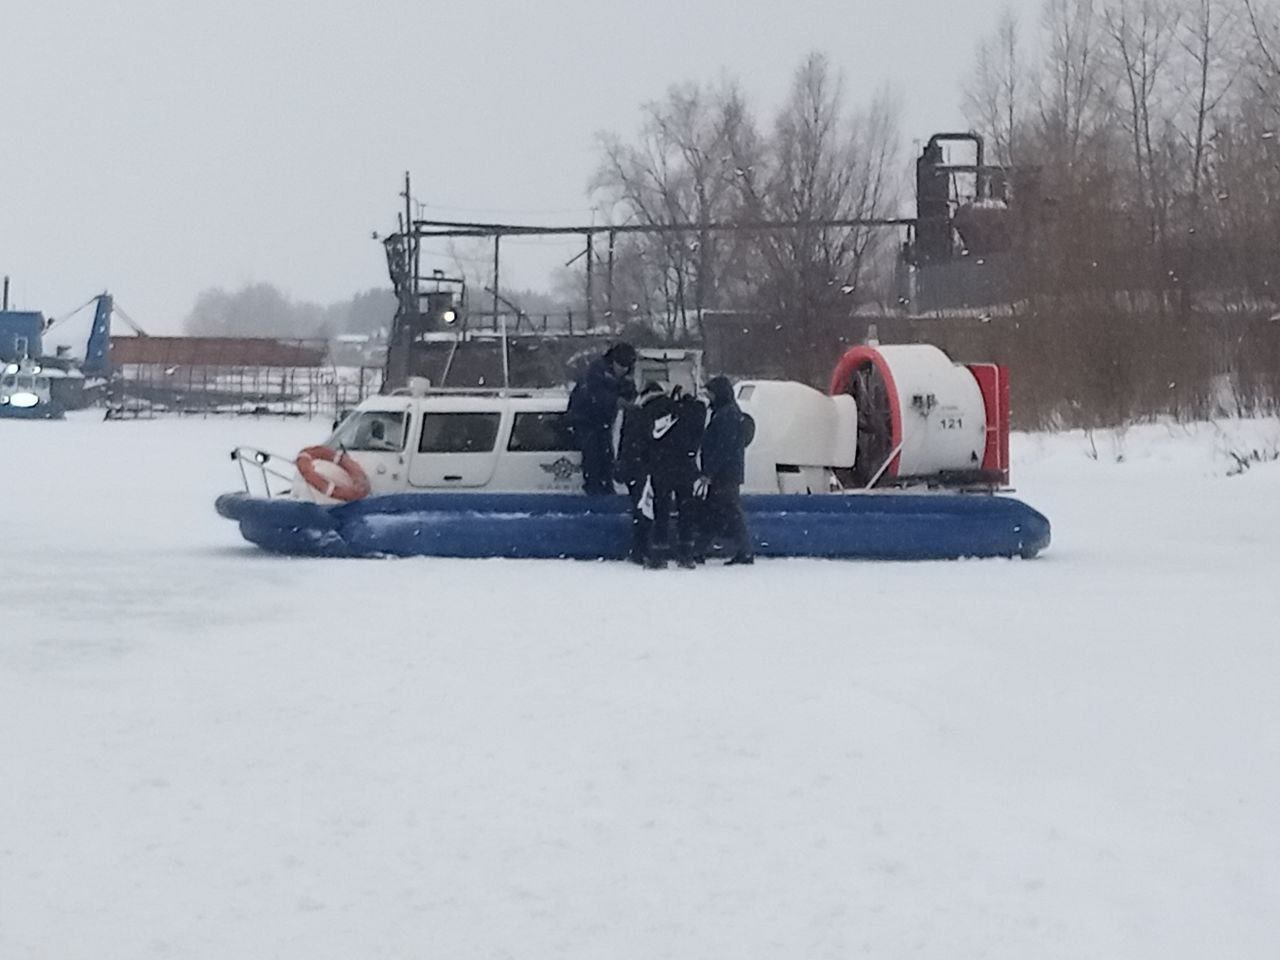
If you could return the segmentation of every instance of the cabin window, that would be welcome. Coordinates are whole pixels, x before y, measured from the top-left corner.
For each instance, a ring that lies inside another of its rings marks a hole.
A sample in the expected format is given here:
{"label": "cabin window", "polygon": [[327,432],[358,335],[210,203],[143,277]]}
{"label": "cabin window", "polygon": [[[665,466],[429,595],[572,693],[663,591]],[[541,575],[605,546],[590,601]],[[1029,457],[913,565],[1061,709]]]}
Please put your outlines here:
{"label": "cabin window", "polygon": [[7,388],[13,388],[16,383],[16,378],[11,375],[0,378],[0,386]]}
{"label": "cabin window", "polygon": [[556,412],[528,412],[516,414],[507,450],[514,452],[545,452],[570,451],[575,449],[569,431],[567,414]]}
{"label": "cabin window", "polygon": [[405,412],[387,411],[357,411],[344,420],[335,432],[330,445],[337,448],[360,452],[397,452],[403,449],[405,440],[406,416]]}
{"label": "cabin window", "polygon": [[30,391],[34,389],[34,379],[31,375],[23,376],[17,376],[17,385],[20,390]]}
{"label": "cabin window", "polygon": [[50,389],[50,380],[46,377],[38,377],[35,382],[37,390],[45,391]]}
{"label": "cabin window", "polygon": [[419,452],[426,453],[474,453],[491,452],[494,448],[501,415],[497,413],[484,413],[461,412],[457,413],[424,413]]}

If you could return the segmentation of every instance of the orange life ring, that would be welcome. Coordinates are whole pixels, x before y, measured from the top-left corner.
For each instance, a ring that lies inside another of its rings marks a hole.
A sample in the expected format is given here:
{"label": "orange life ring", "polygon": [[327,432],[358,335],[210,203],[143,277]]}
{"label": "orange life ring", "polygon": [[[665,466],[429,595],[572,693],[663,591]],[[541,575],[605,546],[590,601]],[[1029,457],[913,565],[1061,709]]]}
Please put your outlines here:
{"label": "orange life ring", "polygon": [[[299,472],[309,486],[326,496],[342,501],[354,501],[369,495],[371,488],[369,478],[358,462],[347,452],[339,452],[328,446],[316,445],[302,449],[295,461]],[[317,460],[334,464],[346,474],[346,479],[333,480],[321,474],[316,468]]]}

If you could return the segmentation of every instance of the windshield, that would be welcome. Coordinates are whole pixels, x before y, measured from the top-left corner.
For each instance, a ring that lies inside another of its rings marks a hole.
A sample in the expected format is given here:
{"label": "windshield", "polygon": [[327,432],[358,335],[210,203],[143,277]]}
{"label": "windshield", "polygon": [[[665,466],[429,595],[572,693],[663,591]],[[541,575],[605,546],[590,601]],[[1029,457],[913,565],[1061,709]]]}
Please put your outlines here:
{"label": "windshield", "polygon": [[351,451],[400,451],[404,447],[406,414],[402,412],[376,411],[357,411],[349,416],[340,424],[330,441],[330,446]]}

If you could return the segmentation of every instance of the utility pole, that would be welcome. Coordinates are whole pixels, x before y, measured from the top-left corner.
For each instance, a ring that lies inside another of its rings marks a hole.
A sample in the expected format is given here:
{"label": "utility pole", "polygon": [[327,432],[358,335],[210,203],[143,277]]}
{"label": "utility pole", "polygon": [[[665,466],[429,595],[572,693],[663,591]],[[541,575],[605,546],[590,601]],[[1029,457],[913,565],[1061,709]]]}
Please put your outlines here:
{"label": "utility pole", "polygon": [[405,209],[404,218],[406,243],[404,252],[406,276],[410,279],[410,283],[413,296],[414,313],[416,314],[419,294],[416,264],[416,249],[419,243],[417,230],[414,228],[411,207],[411,188],[410,173],[406,170],[404,191]]}
{"label": "utility pole", "polygon": [[386,240],[387,258],[397,297],[397,308],[387,340],[387,349],[382,389],[388,391],[406,384],[412,371],[411,352],[417,308],[417,288],[412,251],[416,242],[417,232],[411,218],[411,176],[407,170],[404,175],[404,210],[397,215],[399,232]]}
{"label": "utility pole", "polygon": [[614,296],[614,276],[616,231],[610,230],[608,236],[607,273],[606,283],[607,287],[607,321],[612,325],[614,316],[615,305]]}
{"label": "utility pole", "polygon": [[593,246],[593,232],[586,232],[586,310],[587,328],[591,329],[594,325],[594,299],[593,276],[594,259]]}
{"label": "utility pole", "polygon": [[500,269],[500,249],[501,233],[494,234],[493,269],[492,306],[495,329],[498,321],[499,311]]}

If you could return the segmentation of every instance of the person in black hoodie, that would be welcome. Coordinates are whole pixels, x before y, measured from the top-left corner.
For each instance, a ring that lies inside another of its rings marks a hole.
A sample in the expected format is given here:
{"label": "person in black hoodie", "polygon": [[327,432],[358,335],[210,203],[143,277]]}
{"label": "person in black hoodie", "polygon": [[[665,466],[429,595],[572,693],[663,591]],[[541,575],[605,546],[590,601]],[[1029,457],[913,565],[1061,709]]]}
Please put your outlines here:
{"label": "person in black hoodie", "polygon": [[654,478],[655,543],[662,544],[670,543],[670,516],[673,506],[676,513],[675,533],[677,538],[674,552],[679,567],[690,568],[695,567],[694,555],[698,516],[694,487],[699,474],[697,460],[705,426],[706,414],[705,407],[696,397],[685,395],[679,385],[672,388],[670,399],[654,421],[651,472]]}
{"label": "person in black hoodie", "polygon": [[[627,483],[633,508],[630,559],[652,568],[663,568],[672,552],[681,567],[693,567],[697,509],[693,488],[698,475],[697,455],[705,423],[705,407],[696,398],[685,396],[677,386],[668,397],[657,383],[648,383],[642,391],[639,400],[625,412],[621,434],[617,470],[620,479]],[[671,509],[676,511],[676,540],[674,552],[671,547]]]}
{"label": "person in black hoodie", "polygon": [[706,428],[701,447],[701,464],[702,484],[706,490],[704,510],[704,537],[720,536],[732,552],[728,564],[749,564],[754,562],[751,538],[746,526],[740,499],[740,486],[744,482],[745,450],[749,438],[744,415],[736,403],[731,382],[725,376],[716,376],[705,385],[711,401],[711,416]]}
{"label": "person in black hoodie", "polygon": [[570,395],[567,412],[574,439],[581,454],[584,492],[588,494],[612,494],[614,461],[612,437],[613,426],[621,403],[635,396],[635,389],[631,379],[637,356],[635,348],[626,343],[617,343],[591,363],[584,375],[575,385]]}
{"label": "person in black hoodie", "polygon": [[627,559],[638,564],[647,564],[651,557],[651,541],[653,529],[653,493],[651,477],[652,438],[653,426],[659,408],[665,406],[666,398],[659,383],[650,382],[645,384],[637,399],[625,407],[621,429],[615,477],[626,484],[632,508],[632,540]]}

